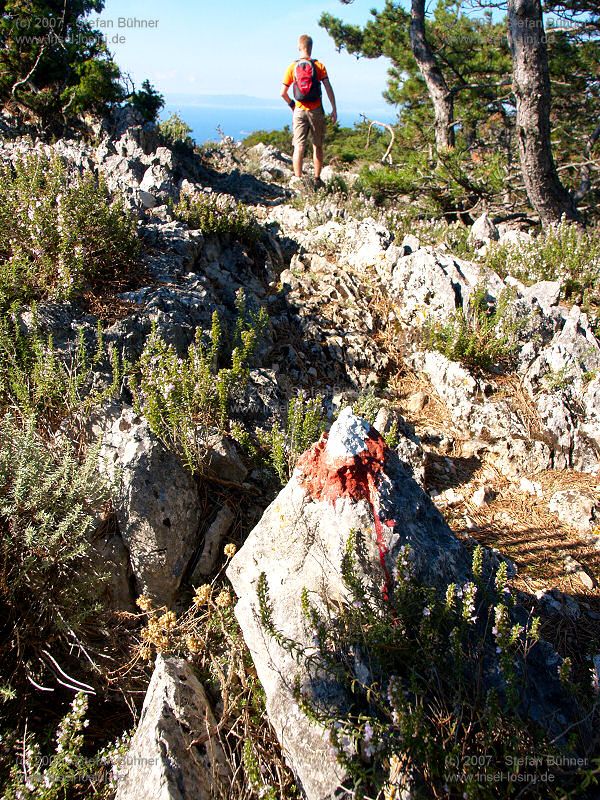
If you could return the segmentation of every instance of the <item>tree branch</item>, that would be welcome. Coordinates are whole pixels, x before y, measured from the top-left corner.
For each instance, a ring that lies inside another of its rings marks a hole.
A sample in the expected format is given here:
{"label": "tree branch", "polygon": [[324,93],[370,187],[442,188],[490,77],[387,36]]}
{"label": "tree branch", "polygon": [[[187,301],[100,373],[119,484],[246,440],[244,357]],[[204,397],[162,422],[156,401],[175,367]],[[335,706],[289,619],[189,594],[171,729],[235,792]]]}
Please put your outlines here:
{"label": "tree branch", "polygon": [[[373,126],[376,125],[386,128],[390,133],[391,139],[387,149],[381,160],[382,163],[388,162],[389,164],[393,163],[391,156],[391,152],[395,139],[395,135],[391,125],[377,121],[370,121],[365,149],[369,149],[371,132]],[[365,115],[361,115],[366,123],[368,120]]]}
{"label": "tree branch", "polygon": [[45,51],[46,47],[46,42],[42,47],[34,64],[29,73],[22,79],[16,82],[13,86],[10,94],[14,97],[18,88],[28,82],[38,66],[42,56]]}

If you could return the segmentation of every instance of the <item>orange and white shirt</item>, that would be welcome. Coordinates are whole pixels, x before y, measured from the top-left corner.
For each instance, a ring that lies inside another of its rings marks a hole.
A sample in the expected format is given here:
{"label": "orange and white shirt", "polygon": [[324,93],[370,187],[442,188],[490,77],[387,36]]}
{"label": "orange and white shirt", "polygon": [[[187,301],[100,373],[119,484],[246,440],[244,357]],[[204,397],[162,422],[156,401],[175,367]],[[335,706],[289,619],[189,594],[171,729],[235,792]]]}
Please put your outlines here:
{"label": "orange and white shirt", "polygon": [[[288,87],[292,85],[294,81],[294,71],[297,61],[293,61],[287,68],[283,79],[283,84]],[[295,101],[297,107],[304,110],[314,110],[322,105],[320,98],[319,100],[309,101]],[[328,77],[326,67],[319,61],[314,59],[314,63],[317,79],[321,82]]]}

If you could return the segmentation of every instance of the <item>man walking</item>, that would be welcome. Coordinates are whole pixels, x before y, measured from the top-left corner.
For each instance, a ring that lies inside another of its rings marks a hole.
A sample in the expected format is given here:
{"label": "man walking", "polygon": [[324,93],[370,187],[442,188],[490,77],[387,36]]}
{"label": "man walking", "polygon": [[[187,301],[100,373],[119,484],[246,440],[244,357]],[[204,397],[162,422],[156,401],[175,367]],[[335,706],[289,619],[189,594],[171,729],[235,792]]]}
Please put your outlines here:
{"label": "man walking", "polygon": [[[311,58],[313,44],[312,37],[303,34],[298,41],[299,59],[291,63],[284,74],[281,96],[293,111],[293,138],[294,152],[293,156],[294,176],[290,185],[301,183],[304,154],[308,133],[312,134],[315,190],[323,185],[320,176],[323,165],[323,151],[325,128],[325,117],[322,101],[321,83],[323,84],[332,107],[331,120],[335,124],[337,117],[335,97],[324,64]],[[288,92],[292,85],[294,98],[290,98]]]}

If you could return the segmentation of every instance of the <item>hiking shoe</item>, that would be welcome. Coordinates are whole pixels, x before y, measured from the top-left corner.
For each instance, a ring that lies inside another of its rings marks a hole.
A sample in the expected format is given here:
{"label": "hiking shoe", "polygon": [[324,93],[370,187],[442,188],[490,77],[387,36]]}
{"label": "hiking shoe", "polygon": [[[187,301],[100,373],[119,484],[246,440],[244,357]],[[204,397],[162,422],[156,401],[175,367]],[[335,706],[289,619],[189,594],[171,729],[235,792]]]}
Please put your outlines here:
{"label": "hiking shoe", "polygon": [[318,178],[314,179],[313,186],[314,191],[317,191],[325,188],[325,184],[319,176]]}

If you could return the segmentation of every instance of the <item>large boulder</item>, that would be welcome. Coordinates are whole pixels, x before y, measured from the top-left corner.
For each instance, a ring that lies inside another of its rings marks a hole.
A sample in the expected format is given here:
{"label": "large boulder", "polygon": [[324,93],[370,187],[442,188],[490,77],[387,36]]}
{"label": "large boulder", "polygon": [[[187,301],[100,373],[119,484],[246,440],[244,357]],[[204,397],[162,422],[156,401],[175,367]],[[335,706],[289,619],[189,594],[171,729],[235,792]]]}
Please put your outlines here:
{"label": "large boulder", "polygon": [[193,478],[174,454],[168,451],[151,432],[147,422],[136,415],[134,409],[111,407],[97,425],[103,440],[100,454],[101,468],[120,484],[117,515],[121,535],[129,553],[137,590],[160,604],[170,605],[197,545],[200,517],[200,510],[197,489]]}
{"label": "large boulder", "polygon": [[216,722],[204,690],[185,659],[158,655],[152,677],[146,695],[139,723],[127,753],[117,764],[117,788],[115,800],[210,800],[224,789],[229,773],[224,752],[215,734]]}
{"label": "large boulder", "polygon": [[474,289],[483,283],[491,299],[496,299],[505,287],[500,278],[494,273],[490,271],[483,272],[479,267],[471,262],[458,259],[429,248],[421,248],[400,257],[393,267],[390,285],[391,296],[398,300],[398,316],[405,325],[421,324],[426,318],[446,323],[459,309],[467,311],[469,298]]}
{"label": "large boulder", "polygon": [[[298,705],[295,677],[308,704],[342,715],[352,702],[332,673],[319,664],[314,632],[303,611],[304,596],[332,620],[334,609],[354,601],[342,574],[349,543],[356,544],[356,532],[363,532],[356,551],[354,580],[365,587],[365,599],[379,593],[383,603],[393,592],[403,546],[409,545],[411,567],[416,581],[444,596],[450,583],[463,585],[471,575],[469,554],[409,472],[374,428],[346,407],[326,435],[301,457],[290,481],[266,512],[226,571],[239,599],[234,609],[266,695],[266,709],[285,756],[308,800],[327,800],[343,796],[337,791],[347,778],[325,729],[311,722]],[[540,642],[527,655],[525,707],[529,717],[543,725],[558,741],[578,711],[571,698],[561,691],[557,670],[561,660],[547,643]],[[486,640],[486,684],[497,689],[502,685],[496,645]],[[493,554],[487,553],[485,570],[498,565]],[[529,611],[517,606],[514,613],[525,622]],[[360,680],[369,681],[368,669],[358,663],[357,670],[368,675]],[[481,637],[486,638],[485,615],[481,616]],[[264,608],[266,581],[269,612]]]}
{"label": "large boulder", "polygon": [[[468,555],[444,522],[436,508],[401,463],[396,453],[387,449],[381,436],[347,407],[329,431],[301,460],[291,480],[268,509],[226,571],[239,599],[235,610],[266,695],[268,713],[287,759],[307,795],[313,800],[330,797],[346,776],[322,730],[308,721],[295,702],[290,679],[297,667],[294,657],[263,632],[258,614],[257,583],[262,572],[266,573],[271,594],[274,625],[285,635],[309,647],[313,638],[307,634],[300,598],[303,589],[339,601],[348,596],[341,574],[343,554],[352,531],[372,531],[366,543],[366,580],[385,586],[391,575],[401,545],[411,544],[416,574],[423,580],[435,585],[467,577]],[[315,697],[331,698],[331,681],[314,682]]]}

